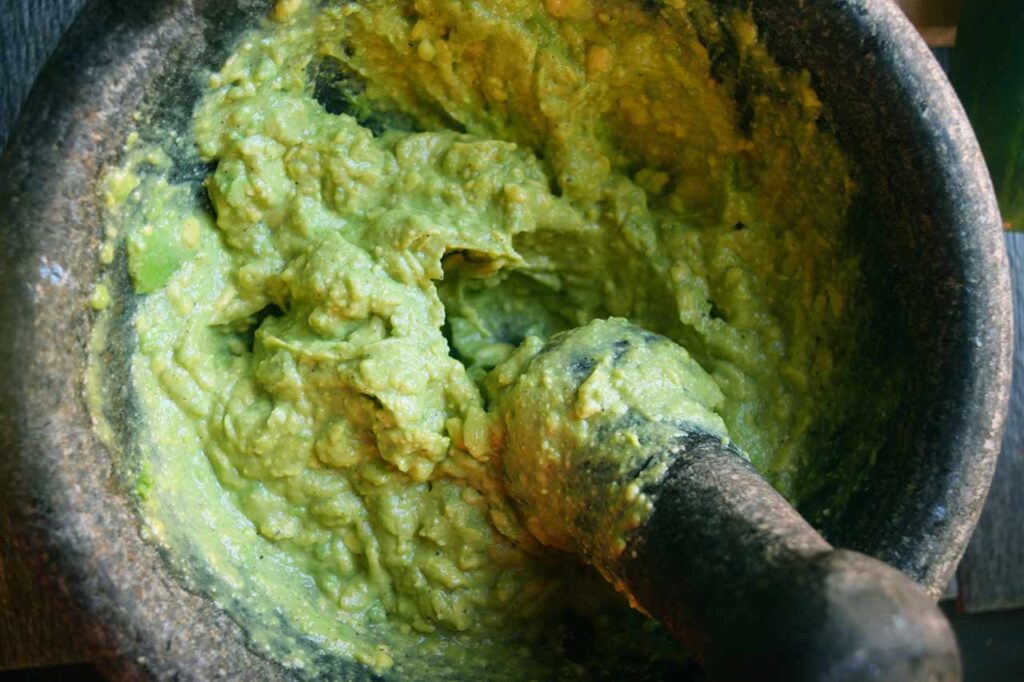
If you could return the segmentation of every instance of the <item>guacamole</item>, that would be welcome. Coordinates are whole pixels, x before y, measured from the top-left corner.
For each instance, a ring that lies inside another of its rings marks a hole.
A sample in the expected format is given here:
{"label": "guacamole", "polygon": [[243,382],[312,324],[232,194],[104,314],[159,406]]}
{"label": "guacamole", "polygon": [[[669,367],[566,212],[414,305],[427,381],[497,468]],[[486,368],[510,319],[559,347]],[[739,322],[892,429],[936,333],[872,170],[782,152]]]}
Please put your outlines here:
{"label": "guacamole", "polygon": [[[398,677],[453,676],[517,679],[669,677],[686,655],[572,555],[537,542],[556,530],[542,517],[528,523],[507,492],[503,460],[510,437],[498,406],[523,359],[560,331],[617,316],[681,344],[689,354],[640,358],[651,377],[679,370],[657,398],[683,411],[687,385],[699,392],[705,421],[726,430],[774,485],[789,496],[839,378],[837,358],[849,353],[858,321],[854,305],[860,261],[844,230],[855,187],[848,164],[826,124],[807,74],[783,70],[768,57],[747,12],[716,13],[704,0],[623,2],[608,0],[374,0],[320,3],[280,0],[265,24],[243,36],[219,72],[210,74],[189,131],[190,147],[211,170],[201,189],[173,179],[174,156],[141,141],[106,179],[107,197],[135,287],[133,389],[139,418],[140,470],[136,486],[150,531],[198,588],[210,594],[250,631],[255,646],[291,667],[322,670],[330,656]],[[556,395],[540,392],[554,423],[565,408]],[[600,362],[588,370],[595,392],[602,392]]]}

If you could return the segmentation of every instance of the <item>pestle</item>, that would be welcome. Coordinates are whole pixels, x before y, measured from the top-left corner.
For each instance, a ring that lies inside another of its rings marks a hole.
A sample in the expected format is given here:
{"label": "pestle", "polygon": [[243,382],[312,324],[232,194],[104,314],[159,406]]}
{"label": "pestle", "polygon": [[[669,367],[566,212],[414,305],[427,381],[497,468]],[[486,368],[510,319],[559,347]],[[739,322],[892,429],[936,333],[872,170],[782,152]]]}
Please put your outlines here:
{"label": "pestle", "polygon": [[633,606],[658,620],[700,660],[711,679],[726,682],[750,680],[940,682],[960,680],[961,669],[957,644],[945,618],[919,585],[889,565],[857,552],[834,548],[759,475],[732,441],[715,410],[723,400],[719,387],[684,349],[666,338],[616,318],[594,322],[551,338],[547,343],[530,340],[488,379],[506,434],[500,462],[506,484],[529,529],[542,543],[579,554],[627,596]]}

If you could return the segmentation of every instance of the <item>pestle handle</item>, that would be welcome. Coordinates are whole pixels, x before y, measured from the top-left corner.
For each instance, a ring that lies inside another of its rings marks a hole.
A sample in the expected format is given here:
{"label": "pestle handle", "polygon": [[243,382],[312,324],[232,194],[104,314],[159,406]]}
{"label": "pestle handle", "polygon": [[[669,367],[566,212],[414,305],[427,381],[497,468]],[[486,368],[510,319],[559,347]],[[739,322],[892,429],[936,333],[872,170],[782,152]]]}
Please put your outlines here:
{"label": "pestle handle", "polygon": [[800,681],[953,682],[961,679],[959,651],[947,620],[919,586],[897,570],[864,554],[832,548],[753,468],[733,447],[718,438],[695,432],[679,446],[670,468],[653,494],[655,501],[651,516],[632,537],[616,571],[638,604],[661,621],[701,659],[712,680],[735,682],[755,679]]}

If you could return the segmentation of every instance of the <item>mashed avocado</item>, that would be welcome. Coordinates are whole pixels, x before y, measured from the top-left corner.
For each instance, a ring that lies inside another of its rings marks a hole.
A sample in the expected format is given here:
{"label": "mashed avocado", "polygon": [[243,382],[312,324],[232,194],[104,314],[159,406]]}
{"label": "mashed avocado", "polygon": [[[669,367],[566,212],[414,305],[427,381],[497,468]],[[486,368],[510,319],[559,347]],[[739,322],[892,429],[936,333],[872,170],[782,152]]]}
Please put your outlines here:
{"label": "mashed avocado", "polygon": [[[108,177],[108,195],[138,294],[132,382],[140,418],[143,508],[151,532],[169,547],[187,574],[250,629],[255,646],[294,667],[323,667],[326,655],[355,660],[399,677],[458,675],[512,679],[667,677],[678,672],[684,654],[569,555],[536,542],[504,488],[501,460],[507,435],[495,408],[502,382],[528,349],[569,328],[614,315],[671,338],[691,353],[681,363],[702,377],[709,420],[722,424],[770,480],[787,495],[838,380],[835,365],[858,324],[847,301],[857,287],[858,257],[846,244],[843,228],[854,189],[846,160],[820,120],[821,108],[805,74],[783,71],[767,57],[748,14],[717,15],[704,0],[627,2],[594,0],[424,0],[309,3],[281,0],[264,26],[245,35],[204,92],[193,119],[194,147],[211,168],[203,193],[168,180],[170,162],[150,150]],[[655,358],[652,373],[672,369]]]}

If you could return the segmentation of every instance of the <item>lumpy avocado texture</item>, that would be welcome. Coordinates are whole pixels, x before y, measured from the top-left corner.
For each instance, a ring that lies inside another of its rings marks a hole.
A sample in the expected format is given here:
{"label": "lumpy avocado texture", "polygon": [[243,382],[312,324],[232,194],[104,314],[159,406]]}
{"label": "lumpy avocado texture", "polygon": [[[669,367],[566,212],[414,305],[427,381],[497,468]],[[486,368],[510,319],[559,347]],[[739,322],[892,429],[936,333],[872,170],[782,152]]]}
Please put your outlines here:
{"label": "lumpy avocado texture", "polygon": [[843,422],[834,410],[864,313],[857,300],[859,257],[845,225],[855,187],[848,164],[827,127],[807,74],[782,70],[768,57],[746,12],[716,13],[704,0],[626,2],[607,0],[421,0],[308,3],[281,0],[265,24],[244,36],[202,95],[190,131],[199,157],[213,168],[204,185],[211,209],[188,187],[171,183],[157,153],[108,177],[108,200],[124,238],[138,294],[132,379],[139,412],[143,473],[138,488],[150,529],[198,583],[249,629],[255,646],[293,667],[314,671],[331,655],[398,677],[659,679],[678,674],[686,656],[572,556],[536,542],[506,491],[501,465],[507,430],[495,410],[501,375],[517,362],[515,351],[596,319],[621,317],[685,346],[712,413],[775,486],[790,497],[815,437]]}

